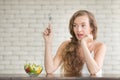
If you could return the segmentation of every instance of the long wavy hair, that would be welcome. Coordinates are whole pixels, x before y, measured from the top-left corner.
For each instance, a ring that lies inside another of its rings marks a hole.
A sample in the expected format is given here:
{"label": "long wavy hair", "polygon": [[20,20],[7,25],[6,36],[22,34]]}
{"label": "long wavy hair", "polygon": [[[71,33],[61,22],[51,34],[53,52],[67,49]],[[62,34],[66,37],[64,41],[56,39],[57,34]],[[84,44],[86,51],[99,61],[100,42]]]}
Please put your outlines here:
{"label": "long wavy hair", "polygon": [[62,57],[63,61],[63,69],[66,74],[70,74],[68,73],[73,74],[80,73],[83,67],[84,63],[85,62],[83,57],[81,56],[79,51],[78,50],[78,41],[73,30],[73,27],[74,21],[77,17],[82,16],[86,16],[84,15],[88,16],[89,20],[90,27],[92,28],[92,33],[94,41],[95,40],[97,36],[97,26],[96,21],[94,16],[91,12],[84,10],[80,10],[76,12],[75,12],[71,18],[69,24],[69,30],[72,37],[71,36],[71,41],[68,43],[63,51]]}

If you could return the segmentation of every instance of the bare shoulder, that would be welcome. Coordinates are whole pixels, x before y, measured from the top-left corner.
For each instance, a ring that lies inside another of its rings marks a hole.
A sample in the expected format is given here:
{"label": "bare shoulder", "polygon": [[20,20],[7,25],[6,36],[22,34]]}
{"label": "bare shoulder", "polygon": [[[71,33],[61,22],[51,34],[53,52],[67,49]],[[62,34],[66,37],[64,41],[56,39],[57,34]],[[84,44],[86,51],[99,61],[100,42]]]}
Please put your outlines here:
{"label": "bare shoulder", "polygon": [[63,42],[62,43],[60,46],[62,48],[66,48],[64,47],[72,41],[69,40],[67,40]]}
{"label": "bare shoulder", "polygon": [[67,40],[63,42],[62,42],[57,51],[57,55],[60,56],[64,50],[66,46],[70,41],[71,40]]}
{"label": "bare shoulder", "polygon": [[71,42],[70,40],[67,40],[62,43],[63,44],[67,44]]}
{"label": "bare shoulder", "polygon": [[105,48],[107,46],[102,42],[96,42],[96,46],[95,44],[96,48]]}
{"label": "bare shoulder", "polygon": [[95,42],[94,51],[96,52],[101,50],[102,51],[106,51],[106,45],[104,43],[100,42]]}

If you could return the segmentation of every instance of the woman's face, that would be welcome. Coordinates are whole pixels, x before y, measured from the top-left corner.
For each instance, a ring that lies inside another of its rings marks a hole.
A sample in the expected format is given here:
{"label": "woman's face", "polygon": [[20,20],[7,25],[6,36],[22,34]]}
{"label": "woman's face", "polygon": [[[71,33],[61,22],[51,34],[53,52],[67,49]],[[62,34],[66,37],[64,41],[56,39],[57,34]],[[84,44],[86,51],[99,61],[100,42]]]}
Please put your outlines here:
{"label": "woman's face", "polygon": [[79,16],[75,18],[73,25],[74,32],[77,39],[80,40],[86,36],[86,35],[91,34],[92,30],[90,26],[89,20],[88,16],[84,15],[85,16]]}

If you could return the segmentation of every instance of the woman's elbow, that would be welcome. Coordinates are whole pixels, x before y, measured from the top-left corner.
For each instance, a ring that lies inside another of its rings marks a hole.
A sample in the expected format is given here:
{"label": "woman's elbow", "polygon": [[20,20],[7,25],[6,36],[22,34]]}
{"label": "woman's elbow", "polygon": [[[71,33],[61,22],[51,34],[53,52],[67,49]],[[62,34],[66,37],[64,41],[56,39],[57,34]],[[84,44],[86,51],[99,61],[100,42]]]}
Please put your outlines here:
{"label": "woman's elbow", "polygon": [[53,72],[46,71],[46,74],[53,74]]}
{"label": "woman's elbow", "polygon": [[90,75],[96,75],[98,73],[96,72],[90,72]]}
{"label": "woman's elbow", "polygon": [[96,69],[90,72],[91,75],[96,75],[100,70],[101,69]]}
{"label": "woman's elbow", "polygon": [[54,70],[50,69],[52,70],[45,70],[47,74],[53,74],[54,72]]}

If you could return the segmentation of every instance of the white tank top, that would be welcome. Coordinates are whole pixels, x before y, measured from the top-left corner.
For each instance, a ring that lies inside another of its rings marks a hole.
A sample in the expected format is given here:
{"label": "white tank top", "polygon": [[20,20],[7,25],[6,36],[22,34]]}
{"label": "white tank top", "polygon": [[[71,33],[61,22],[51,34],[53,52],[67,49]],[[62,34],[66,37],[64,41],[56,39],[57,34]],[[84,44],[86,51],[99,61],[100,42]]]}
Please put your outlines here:
{"label": "white tank top", "polygon": [[[83,67],[82,72],[84,74],[90,74],[87,68],[86,62]],[[98,76],[102,76],[102,69],[100,69],[97,73],[96,75]],[[92,51],[91,56],[94,57],[94,52],[93,53]]]}

